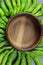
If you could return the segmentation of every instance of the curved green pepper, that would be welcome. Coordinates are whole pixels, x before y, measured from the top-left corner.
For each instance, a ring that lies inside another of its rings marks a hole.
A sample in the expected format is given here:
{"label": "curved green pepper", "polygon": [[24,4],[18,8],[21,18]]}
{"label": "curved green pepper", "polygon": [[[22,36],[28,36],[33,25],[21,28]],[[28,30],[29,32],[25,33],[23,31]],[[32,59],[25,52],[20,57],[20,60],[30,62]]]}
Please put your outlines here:
{"label": "curved green pepper", "polygon": [[18,13],[17,12],[16,9],[17,11],[17,7],[16,0],[12,0],[13,10],[14,8],[14,14]]}
{"label": "curved green pepper", "polygon": [[33,15],[37,16],[41,16],[43,14],[41,13],[43,12],[39,11],[35,14]]}
{"label": "curved green pepper", "polygon": [[0,65],[1,65],[2,61],[4,57],[8,52],[8,50],[0,54]]}
{"label": "curved green pepper", "polygon": [[0,24],[0,28],[5,29],[6,29],[6,26],[1,23]]}
{"label": "curved green pepper", "polygon": [[26,61],[25,54],[23,52],[22,55],[21,65],[26,65]]}
{"label": "curved green pepper", "polygon": [[12,5],[10,1],[11,0],[5,0],[5,2],[9,9],[10,15],[13,16],[14,14]]}
{"label": "curved green pepper", "polygon": [[20,11],[21,5],[21,0],[17,0],[17,13],[21,12]]}
{"label": "curved green pepper", "polygon": [[21,0],[21,7],[20,12],[23,12],[26,2],[26,0],[24,1],[25,0]]}
{"label": "curved green pepper", "polygon": [[26,54],[27,61],[27,65],[32,65],[31,60],[32,62],[31,56],[30,58],[30,53],[28,51]]}
{"label": "curved green pepper", "polygon": [[12,49],[12,47],[10,46],[6,46],[8,47],[4,47],[0,48],[0,53],[1,53],[6,50]]}
{"label": "curved green pepper", "polygon": [[9,14],[9,12],[3,0],[0,4],[0,5],[6,16],[10,15]]}
{"label": "curved green pepper", "polygon": [[0,29],[0,33],[5,34],[5,31],[2,29]]}
{"label": "curved green pepper", "polygon": [[4,34],[0,34],[0,38],[1,38],[5,36]]}
{"label": "curved green pepper", "polygon": [[4,40],[3,42],[0,42],[0,48],[3,47],[6,43],[7,45],[7,41]]}
{"label": "curved green pepper", "polygon": [[31,57],[32,57],[36,64],[37,65],[42,65],[42,64],[38,58],[36,54],[32,53],[31,52]]}
{"label": "curved green pepper", "polygon": [[15,49],[13,52],[9,57],[7,63],[7,65],[12,65],[12,61],[15,54],[17,54]]}
{"label": "curved green pepper", "polygon": [[22,52],[18,51],[18,57],[14,64],[12,65],[19,65],[21,60],[21,53]]}
{"label": "curved green pepper", "polygon": [[42,51],[43,51],[43,48],[36,48],[33,50]]}
{"label": "curved green pepper", "polygon": [[33,0],[33,3],[31,7],[30,5],[30,8],[26,11],[31,12],[32,12],[36,6],[37,4],[37,0]]}
{"label": "curved green pepper", "polygon": [[8,52],[10,53],[7,53],[3,59],[3,60],[1,65],[6,65],[7,60],[9,56],[14,50],[15,49],[12,49]]}
{"label": "curved green pepper", "polygon": [[41,9],[42,15],[43,13],[43,4]]}
{"label": "curved green pepper", "polygon": [[2,9],[0,7],[0,16],[4,16],[4,13]]}
{"label": "curved green pepper", "polygon": [[4,21],[7,23],[8,22],[8,18],[5,16],[1,17],[3,20]]}
{"label": "curved green pepper", "polygon": [[0,38],[0,42],[1,42],[5,40],[2,36],[2,38]]}
{"label": "curved green pepper", "polygon": [[27,0],[27,2],[24,9],[24,12],[28,9],[31,3],[31,0]]}
{"label": "curved green pepper", "polygon": [[37,54],[39,56],[43,56],[43,51],[32,51],[32,53]]}
{"label": "curved green pepper", "polygon": [[0,19],[0,23],[2,23],[3,25],[7,25],[6,24],[2,19],[1,17]]}
{"label": "curved green pepper", "polygon": [[35,14],[40,8],[41,10],[42,4],[39,4],[33,11],[32,13]]}

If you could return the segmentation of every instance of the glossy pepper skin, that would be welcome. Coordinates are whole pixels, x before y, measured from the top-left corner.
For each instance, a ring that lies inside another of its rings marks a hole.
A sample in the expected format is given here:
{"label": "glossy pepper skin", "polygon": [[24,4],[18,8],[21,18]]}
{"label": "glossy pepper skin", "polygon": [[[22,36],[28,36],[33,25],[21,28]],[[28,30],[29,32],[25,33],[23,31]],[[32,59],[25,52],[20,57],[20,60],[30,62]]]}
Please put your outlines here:
{"label": "glossy pepper skin", "polygon": [[2,9],[0,7],[0,16],[4,16],[4,13]]}
{"label": "glossy pepper skin", "polygon": [[39,4],[33,11],[32,13],[34,14],[39,10],[41,9],[42,5],[43,4]]}
{"label": "glossy pepper skin", "polygon": [[32,61],[31,57],[30,56],[30,52],[26,52],[26,53],[27,65],[32,65],[31,61]]}
{"label": "glossy pepper skin", "polygon": [[37,54],[39,56],[43,56],[43,51],[39,51],[35,50],[37,51],[32,51],[32,53]]}
{"label": "glossy pepper skin", "polygon": [[8,18],[6,16],[2,16],[4,17],[1,17],[4,22],[7,23],[8,22]]}
{"label": "glossy pepper skin", "polygon": [[42,15],[43,13],[43,4],[41,9]]}
{"label": "glossy pepper skin", "polygon": [[5,0],[6,5],[8,6],[11,17],[14,15],[13,8],[11,3],[10,0]]}
{"label": "glossy pepper skin", "polygon": [[27,12],[32,12],[36,6],[37,4],[37,0],[33,0],[33,2],[29,9],[27,9]]}
{"label": "glossy pepper skin", "polygon": [[26,54],[22,53],[21,65],[26,65],[26,60],[25,55]]}
{"label": "glossy pepper skin", "polygon": [[1,42],[5,40],[2,36],[0,39],[0,43]]}
{"label": "glossy pepper skin", "polygon": [[23,12],[26,2],[26,0],[24,1],[25,0],[21,0],[21,7],[20,12]]}
{"label": "glossy pepper skin", "polygon": [[0,28],[0,32],[1,34],[5,34],[4,30]]}
{"label": "glossy pepper skin", "polygon": [[39,11],[35,14],[34,15],[38,17],[42,15],[42,13],[43,12]]}
{"label": "glossy pepper skin", "polygon": [[9,12],[3,0],[2,2],[1,0],[0,5],[0,6],[4,12],[4,13],[7,17],[9,14]]}
{"label": "glossy pepper skin", "polygon": [[8,47],[5,46],[1,48],[0,49],[0,53],[3,53],[3,51],[9,50],[13,48],[10,46],[6,46]]}
{"label": "glossy pepper skin", "polygon": [[0,34],[0,38],[1,38],[5,36],[4,34]]}
{"label": "glossy pepper skin", "polygon": [[15,49],[9,57],[8,60],[7,65],[12,65],[12,62],[13,58],[17,53],[16,54],[17,51]]}
{"label": "glossy pepper skin", "polygon": [[36,65],[42,65],[41,61],[39,60],[36,54],[32,53],[31,52],[31,56],[34,61],[35,61]]}
{"label": "glossy pepper skin", "polygon": [[42,51],[43,51],[43,48],[36,48],[33,50]]}
{"label": "glossy pepper skin", "polygon": [[17,13],[19,13],[21,8],[21,0],[17,0]]}
{"label": "glossy pepper skin", "polygon": [[13,9],[14,11],[14,16],[17,12],[17,7],[16,0],[12,0]]}
{"label": "glossy pepper skin", "polygon": [[21,61],[21,53],[22,52],[18,51],[18,56],[16,61],[15,61],[13,65],[19,65]]}
{"label": "glossy pepper skin", "polygon": [[13,49],[11,49],[5,56],[3,59],[5,60],[3,60],[1,65],[6,65],[7,60],[9,55],[15,50]]}
{"label": "glossy pepper skin", "polygon": [[3,42],[0,42],[0,48],[3,47],[6,43],[7,45],[7,41],[4,40]]}
{"label": "glossy pepper skin", "polygon": [[0,16],[0,23],[2,23],[3,25],[7,25],[6,24],[2,19]]}
{"label": "glossy pepper skin", "polygon": [[5,30],[6,29],[6,25],[3,25],[1,22],[0,24],[0,28],[4,29]]}
{"label": "glossy pepper skin", "polygon": [[4,57],[8,52],[8,51],[9,50],[5,51],[4,52],[0,54],[0,65],[1,65],[2,61]]}
{"label": "glossy pepper skin", "polygon": [[31,0],[27,0],[24,8],[24,12],[28,9],[31,3]]}

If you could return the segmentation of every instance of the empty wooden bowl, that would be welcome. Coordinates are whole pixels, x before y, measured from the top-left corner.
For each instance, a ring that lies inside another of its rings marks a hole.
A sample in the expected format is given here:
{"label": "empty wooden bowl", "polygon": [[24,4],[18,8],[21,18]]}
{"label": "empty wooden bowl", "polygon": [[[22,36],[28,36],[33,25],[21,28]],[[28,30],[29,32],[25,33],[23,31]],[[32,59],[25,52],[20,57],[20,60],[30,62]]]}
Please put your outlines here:
{"label": "empty wooden bowl", "polygon": [[27,13],[20,13],[18,14],[17,14],[9,20],[7,25],[6,32],[7,38],[10,44],[15,48],[19,50],[24,50],[22,51],[27,50],[31,50],[37,46],[40,40],[41,36],[41,26],[39,21],[38,18],[31,14]]}

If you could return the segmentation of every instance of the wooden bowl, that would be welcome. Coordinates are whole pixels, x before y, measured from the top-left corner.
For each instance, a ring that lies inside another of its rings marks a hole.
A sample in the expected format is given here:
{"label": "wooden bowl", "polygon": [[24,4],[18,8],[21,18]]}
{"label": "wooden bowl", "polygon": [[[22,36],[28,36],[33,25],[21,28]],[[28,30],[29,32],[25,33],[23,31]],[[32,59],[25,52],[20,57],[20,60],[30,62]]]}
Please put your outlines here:
{"label": "wooden bowl", "polygon": [[41,28],[41,26],[39,21],[38,18],[31,14],[27,13],[21,13],[17,14],[9,20],[7,26],[6,31],[6,35],[9,42],[13,47],[19,50],[23,50],[21,51],[27,50],[31,50],[37,46],[39,42],[41,37],[41,31],[42,33]]}

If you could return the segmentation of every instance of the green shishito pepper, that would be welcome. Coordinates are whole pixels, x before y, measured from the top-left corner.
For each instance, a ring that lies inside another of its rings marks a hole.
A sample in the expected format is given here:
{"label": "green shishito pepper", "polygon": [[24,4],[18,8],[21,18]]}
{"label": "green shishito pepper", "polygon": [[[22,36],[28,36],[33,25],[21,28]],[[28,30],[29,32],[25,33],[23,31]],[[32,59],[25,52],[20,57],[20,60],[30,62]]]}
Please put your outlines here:
{"label": "green shishito pepper", "polygon": [[4,46],[6,43],[7,45],[7,41],[3,40],[5,41],[0,42],[0,48]]}
{"label": "green shishito pepper", "polygon": [[28,9],[31,3],[31,0],[27,0],[27,1],[24,8],[24,12]]}
{"label": "green shishito pepper", "polygon": [[10,15],[9,14],[9,12],[3,0],[2,2],[1,0],[0,5],[6,16]]}
{"label": "green shishito pepper", "polygon": [[41,13],[43,12],[39,11],[35,14],[33,15],[37,16],[41,16],[43,14]]}
{"label": "green shishito pepper", "polygon": [[43,13],[43,4],[41,9],[42,15]]}
{"label": "green shishito pepper", "polygon": [[4,13],[2,9],[0,7],[0,16],[4,16]]}
{"label": "green shishito pepper", "polygon": [[0,54],[0,65],[1,65],[2,61],[4,57],[8,52],[8,50]]}
{"label": "green shishito pepper", "polygon": [[17,11],[17,7],[16,0],[12,0],[13,10],[14,8],[14,14],[18,13],[17,12],[16,9]]}
{"label": "green shishito pepper", "polygon": [[26,2],[26,0],[24,1],[25,0],[21,0],[21,7],[20,12],[23,12]]}
{"label": "green shishito pepper", "polygon": [[43,51],[32,51],[32,53],[37,54],[39,56],[43,56]]}
{"label": "green shishito pepper", "polygon": [[5,40],[2,36],[0,39],[0,43],[1,42]]}
{"label": "green shishito pepper", "polygon": [[43,51],[43,48],[36,48],[33,50],[42,51]]}
{"label": "green shishito pepper", "polygon": [[36,64],[37,65],[42,65],[41,61],[39,60],[36,54],[32,53],[31,52],[31,57],[32,57]]}
{"label": "green shishito pepper", "polygon": [[1,53],[6,50],[12,49],[12,47],[10,46],[6,46],[8,47],[1,47],[0,49],[0,53]]}
{"label": "green shishito pepper", "polygon": [[5,34],[4,30],[0,28],[0,32],[1,34]]}
{"label": "green shishito pepper", "polygon": [[32,65],[31,60],[32,60],[30,56],[30,53],[28,52],[26,52],[26,56],[27,62],[28,65]]}
{"label": "green shishito pepper", "polygon": [[5,15],[2,9],[0,7],[0,16],[7,24],[8,20],[6,16],[3,15]]}
{"label": "green shishito pepper", "polygon": [[1,22],[0,24],[0,28],[5,29],[6,29],[6,25],[3,25]]}
{"label": "green shishito pepper", "polygon": [[21,65],[26,65],[26,60],[24,52],[22,55]]}
{"label": "green shishito pepper", "polygon": [[0,23],[3,23],[1,24],[6,25],[5,20],[4,22],[0,16]]}
{"label": "green shishito pepper", "polygon": [[17,13],[19,13],[21,8],[21,0],[17,0]]}
{"label": "green shishito pepper", "polygon": [[19,0],[17,0],[17,13],[20,12],[21,5],[21,1]]}
{"label": "green shishito pepper", "polygon": [[3,59],[2,64],[0,65],[6,65],[7,60],[9,56],[14,50],[15,49],[11,49],[5,56]]}
{"label": "green shishito pepper", "polygon": [[37,0],[33,0],[32,7],[31,5],[29,9],[27,9],[28,12],[32,12],[36,6],[37,4]]}
{"label": "green shishito pepper", "polygon": [[43,4],[39,4],[33,11],[32,13],[34,14],[39,10],[41,9],[42,5]]}
{"label": "green shishito pepper", "polygon": [[9,9],[10,15],[13,16],[14,14],[12,5],[10,1],[11,0],[5,0],[5,2],[7,6]]}
{"label": "green shishito pepper", "polygon": [[12,61],[15,54],[17,54],[15,49],[13,52],[9,57],[7,63],[7,65],[12,65]]}
{"label": "green shishito pepper", "polygon": [[1,38],[5,36],[4,34],[0,34],[0,38]]}
{"label": "green shishito pepper", "polygon": [[3,21],[5,21],[6,24],[8,22],[8,18],[5,16],[3,16],[1,17]]}
{"label": "green shishito pepper", "polygon": [[21,60],[21,53],[22,52],[18,51],[18,55],[17,59],[13,65],[19,65]]}
{"label": "green shishito pepper", "polygon": [[36,8],[36,9],[33,10],[35,11],[31,12],[37,16],[39,16],[43,15],[42,10],[43,10],[42,5],[43,4],[39,4]]}

